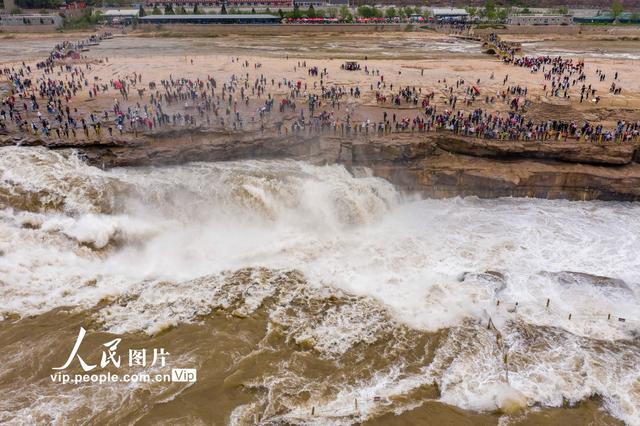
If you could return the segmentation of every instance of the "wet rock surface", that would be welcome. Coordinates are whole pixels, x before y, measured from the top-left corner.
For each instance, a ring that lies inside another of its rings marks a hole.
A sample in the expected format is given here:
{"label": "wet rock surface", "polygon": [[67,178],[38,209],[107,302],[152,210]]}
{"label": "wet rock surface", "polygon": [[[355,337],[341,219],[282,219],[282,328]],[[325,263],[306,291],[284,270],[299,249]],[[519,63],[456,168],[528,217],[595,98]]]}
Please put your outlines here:
{"label": "wet rock surface", "polygon": [[496,158],[501,159],[512,158],[516,159],[521,158],[551,160],[572,163],[612,165],[623,165],[630,164],[633,160],[635,147],[631,144],[602,144],[587,142],[548,141],[543,142],[537,141],[506,141],[447,137],[436,137],[436,145],[443,150],[448,152],[479,157]]}
{"label": "wet rock surface", "polygon": [[558,272],[543,272],[542,275],[551,277],[564,285],[584,285],[586,284],[597,288],[601,288],[619,290],[630,293],[631,289],[623,280],[619,279],[579,272],[569,271],[562,271]]}
{"label": "wet rock surface", "polygon": [[469,272],[465,272],[458,277],[458,282],[476,282],[480,284],[485,284],[493,287],[496,292],[499,292],[505,289],[507,285],[506,278],[504,274],[498,271],[489,270],[479,273]]}

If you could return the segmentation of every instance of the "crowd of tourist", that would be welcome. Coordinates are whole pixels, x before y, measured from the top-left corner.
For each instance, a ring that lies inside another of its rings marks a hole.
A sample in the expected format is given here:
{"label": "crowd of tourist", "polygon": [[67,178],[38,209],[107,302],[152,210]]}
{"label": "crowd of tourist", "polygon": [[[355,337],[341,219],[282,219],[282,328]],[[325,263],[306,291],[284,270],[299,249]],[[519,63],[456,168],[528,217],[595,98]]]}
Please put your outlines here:
{"label": "crowd of tourist", "polygon": [[[527,86],[509,84],[509,74],[502,79],[503,90],[481,96],[481,80],[469,82],[459,77],[453,84],[442,77],[433,89],[425,90],[421,87],[395,85],[378,70],[352,62],[346,63],[355,71],[376,79],[367,89],[359,84],[347,86],[328,82],[328,68],[301,61],[294,65],[294,71],[305,70],[307,81],[266,77],[262,71],[262,64],[231,57],[232,64],[241,64],[243,72],[231,74],[225,81],[210,75],[205,78],[189,78],[170,75],[161,81],[144,81],[142,73],[135,72],[107,81],[91,76],[93,69],[108,62],[108,57],[98,61],[78,60],[78,51],[86,47],[86,43],[65,42],[56,46],[48,57],[32,66],[26,63],[1,70],[0,75],[9,80],[10,90],[3,98],[0,108],[0,130],[13,126],[23,133],[46,138],[71,139],[88,139],[154,132],[161,128],[182,127],[205,127],[232,131],[247,130],[297,134],[326,132],[343,135],[385,135],[397,132],[418,132],[447,131],[466,136],[502,140],[547,140],[626,141],[639,139],[640,122],[619,121],[614,128],[605,128],[599,124],[558,119],[535,121],[527,117],[527,110],[532,104]],[[580,102],[589,99],[601,100],[591,84],[587,85],[584,62],[558,57],[518,57],[512,54],[504,59],[508,64],[544,73],[544,96],[571,98],[574,86],[579,86]],[[112,104],[98,112],[79,107],[75,100],[82,92],[91,99],[114,99]],[[501,48],[512,49],[493,34],[488,40]],[[367,100],[375,101],[375,107],[368,106],[365,112],[354,114]],[[610,93],[621,93],[617,72]],[[598,76],[603,82],[606,77],[599,71]],[[504,108],[494,108],[500,102]]]}

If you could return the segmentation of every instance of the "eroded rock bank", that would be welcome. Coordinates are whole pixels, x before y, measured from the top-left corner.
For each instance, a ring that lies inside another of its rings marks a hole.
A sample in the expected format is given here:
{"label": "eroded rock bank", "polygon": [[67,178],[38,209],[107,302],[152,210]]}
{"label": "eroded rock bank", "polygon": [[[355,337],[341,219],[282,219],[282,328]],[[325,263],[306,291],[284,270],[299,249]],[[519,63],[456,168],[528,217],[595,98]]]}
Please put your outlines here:
{"label": "eroded rock bank", "polygon": [[297,159],[319,164],[341,163],[348,167],[368,167],[378,176],[385,178],[400,188],[436,198],[472,195],[485,198],[509,196],[582,200],[611,200],[640,201],[640,147],[636,144],[602,144],[566,141],[535,142],[483,140],[444,133],[387,135],[383,137],[355,137],[259,134],[247,132],[230,133],[193,129],[189,130],[173,130],[107,142],[90,142],[57,144],[36,139],[18,139],[0,135],[1,145],[46,146],[52,149],[75,149],[91,164],[104,168],[175,164],[191,161],[223,161],[249,159]]}
{"label": "eroded rock bank", "polygon": [[433,198],[443,198],[457,196],[474,196],[489,198],[510,196],[578,200],[609,200],[632,201],[640,200],[640,166],[637,162],[637,146],[556,141],[552,142],[490,141],[442,134],[431,136],[422,143],[404,143],[397,141],[395,147],[397,160],[387,161],[391,147],[387,146],[378,151],[386,154],[379,155],[375,144],[355,146],[353,164],[370,166],[376,175],[385,178],[407,190],[416,191]]}

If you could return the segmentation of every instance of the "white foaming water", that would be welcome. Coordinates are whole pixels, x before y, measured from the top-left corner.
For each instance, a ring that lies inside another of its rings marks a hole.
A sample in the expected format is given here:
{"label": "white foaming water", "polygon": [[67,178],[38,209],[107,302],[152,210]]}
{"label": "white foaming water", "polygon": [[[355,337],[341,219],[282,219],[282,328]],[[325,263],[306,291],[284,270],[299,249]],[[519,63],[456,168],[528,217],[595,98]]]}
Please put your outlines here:
{"label": "white foaming water", "polygon": [[[550,326],[565,333],[553,340],[553,350],[563,354],[570,350],[594,371],[591,381],[577,379],[580,368],[553,352],[533,353],[515,379],[505,386],[495,369],[502,358],[488,345],[438,370],[437,362],[420,377],[399,378],[393,371],[370,388],[392,394],[434,380],[439,381],[444,401],[472,409],[488,409],[523,402],[559,406],[564,398],[575,401],[596,393],[603,394],[609,411],[631,424],[639,424],[638,357],[621,342],[622,359],[613,351],[600,354],[586,343],[596,340],[634,339],[638,331],[640,292],[640,204],[515,199],[485,200],[473,199],[427,200],[405,199],[388,182],[372,177],[355,178],[340,166],[318,167],[292,161],[200,163],[171,167],[103,171],[88,166],[69,155],[38,149],[6,148],[0,150],[0,201],[5,202],[0,217],[0,314],[38,314],[62,305],[91,307],[104,298],[135,295],[137,301],[101,308],[100,317],[110,332],[157,331],[170,324],[191,321],[215,305],[224,305],[217,275],[247,267],[302,271],[309,284],[318,290],[335,289],[374,300],[397,321],[427,331],[460,326],[466,320],[487,322],[489,318],[506,333],[505,340],[518,347],[518,332],[508,332],[514,319],[535,327]],[[366,322],[374,334],[382,317],[362,316],[357,304],[334,309],[317,328],[303,330],[294,338],[319,340],[318,350],[340,355],[356,341],[369,341],[365,330],[349,329],[349,319]],[[622,279],[627,286],[604,285],[579,275],[575,283],[557,278],[562,270]],[[243,311],[250,314],[273,289],[256,280]],[[565,373],[565,380],[548,381],[543,369]],[[499,271],[496,283],[481,277],[485,271]],[[345,338],[340,341],[326,340],[332,330]],[[599,363],[616,365],[610,370],[598,369]],[[375,392],[364,388],[348,392],[358,394]],[[478,370],[489,374],[469,381]]]}

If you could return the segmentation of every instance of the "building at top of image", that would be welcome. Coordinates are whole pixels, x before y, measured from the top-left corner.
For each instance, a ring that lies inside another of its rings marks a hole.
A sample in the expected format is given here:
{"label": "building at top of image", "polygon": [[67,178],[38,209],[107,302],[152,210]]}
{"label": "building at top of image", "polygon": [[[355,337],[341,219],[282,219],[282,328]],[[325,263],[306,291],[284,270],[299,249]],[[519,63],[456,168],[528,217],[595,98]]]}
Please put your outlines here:
{"label": "building at top of image", "polygon": [[13,0],[0,0],[0,14],[9,13],[14,9],[16,8],[15,1]]}
{"label": "building at top of image", "polygon": [[17,7],[14,0],[0,0],[2,7],[0,10],[0,32],[42,32],[53,31],[61,27],[63,23],[63,18],[57,14],[28,13],[26,14],[11,14]]}
{"label": "building at top of image", "polygon": [[298,7],[303,8],[307,8],[311,6],[323,8],[324,7],[336,7],[349,6],[349,0],[296,0],[295,3]]}
{"label": "building at top of image", "polygon": [[139,18],[139,24],[157,24],[155,25],[170,24],[172,25],[177,24],[278,24],[282,19],[278,16],[263,14],[240,14],[210,15],[202,14],[200,15],[150,15]]}
{"label": "building at top of image", "polygon": [[434,20],[439,22],[448,21],[466,21],[469,17],[469,13],[465,9],[459,8],[431,8],[431,16]]}
{"label": "building at top of image", "polygon": [[63,24],[63,18],[57,13],[49,14],[36,12],[32,13],[16,14],[11,13],[18,8],[14,0],[0,0],[0,32],[45,32],[54,31],[60,28]]}
{"label": "building at top of image", "polygon": [[289,8],[293,8],[293,0],[147,0],[143,3],[145,7],[153,7],[155,6],[162,7],[170,5],[175,6],[193,7],[197,5],[197,6],[205,8],[210,7],[220,8],[224,4],[227,8],[240,7],[266,7]]}
{"label": "building at top of image", "polygon": [[139,15],[141,9],[111,9],[106,11],[101,15],[101,19],[105,22],[111,24],[122,24],[127,25],[132,23]]}

